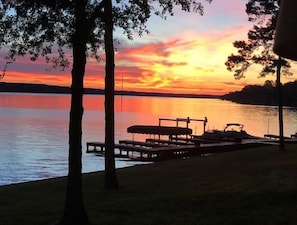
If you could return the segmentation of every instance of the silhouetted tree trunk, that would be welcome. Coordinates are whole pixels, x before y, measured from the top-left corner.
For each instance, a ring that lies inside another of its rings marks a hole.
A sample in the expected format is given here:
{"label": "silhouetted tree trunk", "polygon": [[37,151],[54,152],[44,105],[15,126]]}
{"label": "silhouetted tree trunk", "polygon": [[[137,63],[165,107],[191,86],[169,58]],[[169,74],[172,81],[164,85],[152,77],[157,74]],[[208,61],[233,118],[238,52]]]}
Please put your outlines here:
{"label": "silhouetted tree trunk", "polygon": [[279,149],[280,151],[284,151],[285,149],[284,140],[284,136],[283,119],[283,102],[282,91],[281,76],[281,72],[282,60],[280,56],[277,63],[277,77],[276,82],[277,80],[278,98],[278,102],[279,126]]}
{"label": "silhouetted tree trunk", "polygon": [[86,61],[86,49],[85,10],[85,5],[84,1],[77,0],[75,9],[76,11],[76,17],[75,32],[73,38],[73,66],[71,74],[72,74],[71,97],[71,103],[69,127],[69,168],[64,213],[61,220],[61,224],[78,225],[86,224],[88,221],[88,217],[84,207],[82,189],[82,127],[83,105],[83,83]]}
{"label": "silhouetted tree trunk", "polygon": [[114,189],[118,188],[118,184],[115,165],[114,148],[115,139],[114,134],[115,125],[114,122],[114,66],[115,68],[114,61],[113,32],[112,9],[112,4],[111,0],[105,0],[104,10],[105,16],[105,53],[106,57],[105,78],[105,131],[105,142],[106,146],[105,161],[105,189]]}

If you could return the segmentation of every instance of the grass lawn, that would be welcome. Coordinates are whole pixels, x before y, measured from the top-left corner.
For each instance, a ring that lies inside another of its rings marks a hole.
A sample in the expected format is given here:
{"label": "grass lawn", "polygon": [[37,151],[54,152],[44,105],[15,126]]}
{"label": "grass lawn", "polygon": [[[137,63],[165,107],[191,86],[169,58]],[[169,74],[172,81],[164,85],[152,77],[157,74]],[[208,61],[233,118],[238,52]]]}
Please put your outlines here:
{"label": "grass lawn", "polygon": [[[203,157],[198,157],[160,162],[148,165],[137,166],[118,170],[118,177],[121,188],[117,190],[103,191],[103,172],[84,174],[84,194],[85,206],[90,219],[95,225],[223,225],[248,224],[259,225],[263,224],[274,225],[297,224],[297,144],[286,145],[287,152],[279,152],[277,146],[262,147],[253,149],[230,152]],[[66,178],[57,178],[48,180],[0,187],[0,225],[28,225],[55,224],[61,217],[64,205]]]}

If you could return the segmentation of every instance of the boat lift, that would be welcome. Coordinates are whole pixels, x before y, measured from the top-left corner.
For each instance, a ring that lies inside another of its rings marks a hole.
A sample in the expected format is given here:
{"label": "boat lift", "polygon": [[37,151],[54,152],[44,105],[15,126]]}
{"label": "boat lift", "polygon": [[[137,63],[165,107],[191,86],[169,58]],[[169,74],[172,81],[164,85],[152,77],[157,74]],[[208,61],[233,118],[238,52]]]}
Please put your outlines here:
{"label": "boat lift", "polygon": [[186,118],[179,118],[173,119],[163,118],[159,118],[159,126],[162,126],[162,121],[175,121],[176,123],[176,127],[179,127],[179,123],[182,122],[186,123],[186,128],[190,127],[189,126],[189,123],[192,121],[199,122],[203,122],[203,134],[206,130],[206,125],[208,121],[206,116],[204,119],[192,119],[188,117]]}

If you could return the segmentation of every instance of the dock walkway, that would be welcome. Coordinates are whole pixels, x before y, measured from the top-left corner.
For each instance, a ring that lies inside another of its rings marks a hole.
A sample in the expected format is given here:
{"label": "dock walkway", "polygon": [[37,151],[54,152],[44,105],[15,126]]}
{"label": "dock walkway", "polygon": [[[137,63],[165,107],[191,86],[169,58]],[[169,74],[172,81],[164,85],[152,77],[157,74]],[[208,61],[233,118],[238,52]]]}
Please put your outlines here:
{"label": "dock walkway", "polygon": [[179,139],[179,140],[174,138],[174,139],[167,140],[161,139],[156,139],[148,138],[147,137],[146,142],[149,143],[160,145],[160,144],[167,145],[172,145],[176,146],[179,145],[183,146],[188,145],[193,145],[200,146],[200,140],[186,139]]}
{"label": "dock walkway", "polygon": [[[279,140],[280,136],[279,135],[269,134],[264,134],[264,138],[268,139]],[[284,140],[285,139],[287,140],[292,138],[284,136]]]}
{"label": "dock walkway", "polygon": [[119,144],[123,144],[135,146],[142,147],[150,147],[154,148],[157,147],[161,147],[160,144],[153,143],[149,142],[138,141],[130,140],[121,140],[120,139]]}
{"label": "dock walkway", "polygon": [[[183,147],[181,146],[176,146],[152,145],[152,143],[147,143],[148,146],[140,145],[140,142],[135,142],[133,146],[133,141],[129,141],[129,145],[126,140],[125,144],[114,144],[115,154],[116,157],[135,159],[145,161],[154,161],[167,159],[172,158],[183,155],[185,155],[190,151],[188,150],[193,150],[194,145],[188,145]],[[87,142],[87,153],[93,153],[100,154],[104,155],[105,153],[106,146],[104,142]],[[154,147],[147,147],[152,146]]]}
{"label": "dock walkway", "polygon": [[[164,143],[159,144],[147,142],[142,142],[130,140],[123,140],[118,143],[114,145],[115,153],[116,157],[124,158],[128,158],[133,160],[146,161],[158,161],[176,158],[180,158],[185,157],[203,155],[207,154],[218,153],[261,146],[267,144],[267,143],[260,141],[251,141],[238,143],[234,142],[227,142],[207,144],[203,144],[198,146],[194,144],[174,145],[162,144]],[[87,142],[87,153],[93,153],[101,155],[104,155],[106,146],[104,142]]]}

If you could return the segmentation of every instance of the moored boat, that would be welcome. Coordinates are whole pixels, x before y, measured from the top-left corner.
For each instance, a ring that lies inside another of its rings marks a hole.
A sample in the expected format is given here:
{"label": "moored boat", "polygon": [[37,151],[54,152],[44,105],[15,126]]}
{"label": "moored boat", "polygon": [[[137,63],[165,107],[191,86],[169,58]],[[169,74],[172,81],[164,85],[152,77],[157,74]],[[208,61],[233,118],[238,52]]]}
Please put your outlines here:
{"label": "moored boat", "polygon": [[249,134],[243,129],[244,127],[244,125],[237,123],[228,123],[223,130],[218,130],[216,129],[207,131],[206,130],[202,136],[202,139],[220,141],[234,141],[239,142],[243,139],[249,139],[256,138],[256,137]]}

